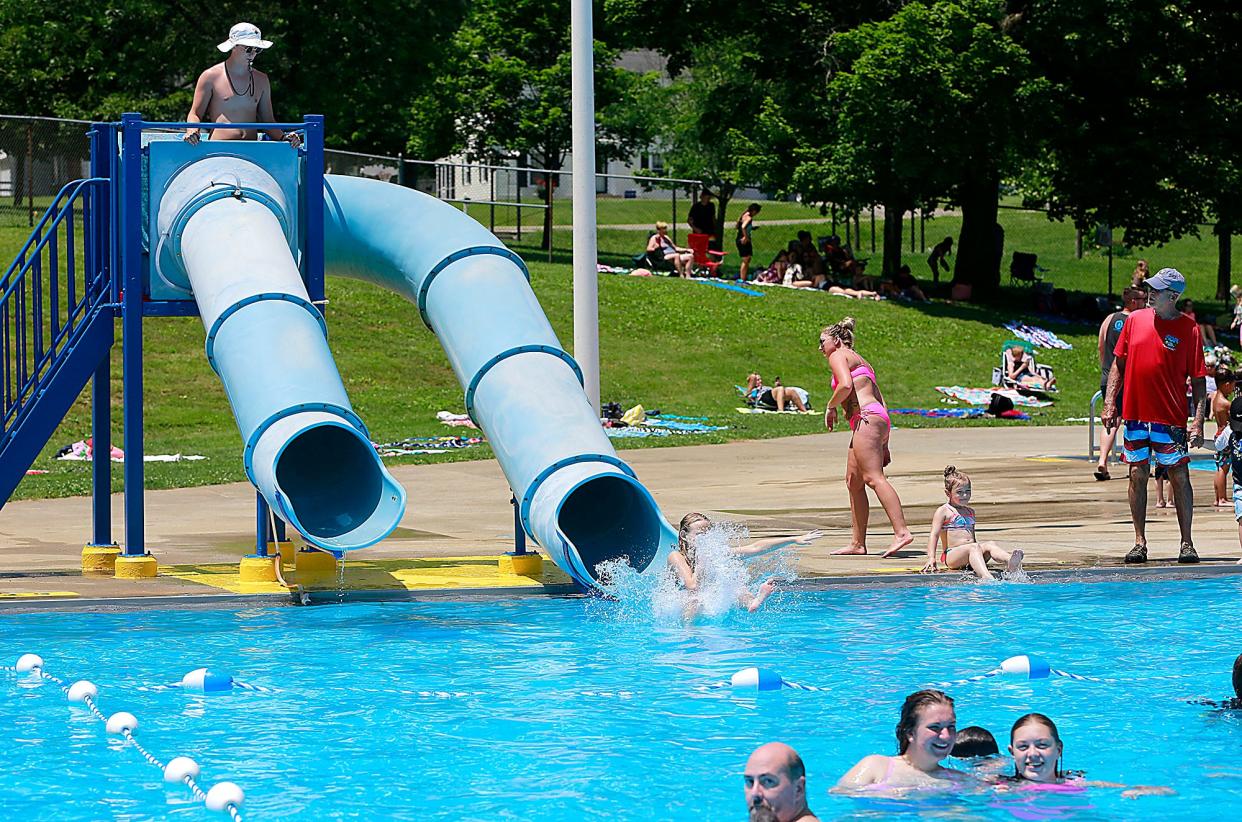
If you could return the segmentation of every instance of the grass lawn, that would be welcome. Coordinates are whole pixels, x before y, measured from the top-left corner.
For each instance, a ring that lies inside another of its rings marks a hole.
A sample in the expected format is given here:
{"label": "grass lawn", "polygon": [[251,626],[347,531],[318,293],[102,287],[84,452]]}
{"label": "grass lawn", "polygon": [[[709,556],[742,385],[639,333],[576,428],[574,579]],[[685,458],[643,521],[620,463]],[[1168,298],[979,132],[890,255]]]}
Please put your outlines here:
{"label": "grass lawn", "polygon": [[[894,302],[851,301],[822,294],[771,288],[763,297],[752,297],[694,282],[604,275],[600,280],[600,300],[603,400],[707,417],[730,430],[703,436],[617,441],[620,449],[782,436],[823,430],[820,416],[740,415],[734,388],[752,368],[810,391],[814,405],[822,410],[828,374],[815,346],[820,327],[848,313],[858,318],[858,348],[876,366],[890,406],[940,407],[936,384],[986,385],[1006,332],[999,326],[1010,314],[968,306],[912,307]],[[334,279],[329,282],[331,345],[352,400],[377,441],[461,433],[434,420],[437,410],[463,411],[461,391],[438,344],[407,302],[365,283]],[[207,461],[147,465],[148,488],[162,488],[243,480],[240,441],[223,390],[202,354],[204,330],[196,318],[150,319],[146,324],[146,452],[204,454]],[[1055,367],[1067,398],[1035,417],[1045,423],[1083,415],[1085,403],[1098,384],[1093,327],[1055,328],[1076,350],[1047,352],[1040,358]],[[90,465],[53,460],[56,448],[89,435],[89,392],[85,392],[34,467],[52,473],[25,478],[14,498],[88,494]],[[564,265],[531,264],[535,290],[563,342],[572,341],[571,271]],[[397,458],[392,463],[473,459],[491,456],[485,445],[441,455]],[[114,422],[120,427],[119,347],[115,359]],[[899,424],[910,427],[947,424],[920,418],[901,418]],[[121,488],[121,468],[114,465],[114,487]]]}
{"label": "grass lawn", "polygon": [[[1002,322],[1021,316],[1030,304],[1028,288],[1014,288],[993,306],[861,302],[777,288],[755,298],[695,282],[605,275],[599,278],[603,399],[688,415],[705,415],[730,430],[705,436],[616,441],[619,448],[647,447],[812,433],[823,429],[819,416],[739,415],[734,387],[751,369],[811,391],[813,405],[822,410],[828,375],[816,348],[818,329],[848,313],[858,318],[858,350],[875,364],[890,407],[941,407],[935,384],[987,385],[1005,333]],[[439,346],[409,304],[363,282],[330,280],[330,343],[353,402],[377,441],[465,432],[436,422],[437,410],[463,411],[462,394]],[[204,454],[207,461],[147,465],[148,488],[162,488],[242,480],[241,443],[222,388],[203,357],[203,329],[199,319],[150,319],[146,324],[146,452]],[[1098,253],[1075,259],[1073,230],[1048,221],[1038,212],[1003,211],[1007,254],[1014,249],[1035,251],[1055,285],[1087,291],[1103,291],[1105,270]],[[1073,351],[1043,351],[1039,359],[1055,367],[1064,397],[1052,408],[1034,411],[1036,422],[1051,423],[1085,415],[1088,400],[1098,385],[1094,325],[1048,326],[1076,346]],[[24,479],[15,498],[88,494],[89,465],[53,460],[55,449],[89,435],[89,395],[86,391],[34,467],[51,473]],[[1155,269],[1172,263],[1188,274],[1191,295],[1205,302],[1214,285],[1215,242],[1210,238],[1186,239],[1144,252]],[[572,296],[568,252],[557,252],[558,263],[531,262],[534,288],[562,342],[572,342]],[[755,239],[757,258],[766,262],[801,225],[763,225],[762,218],[778,211],[820,220],[817,210],[782,202],[779,209],[765,207]],[[645,231],[600,229],[601,260],[623,261],[643,244]],[[438,455],[397,458],[394,463],[475,459],[491,456],[483,446]],[[947,234],[956,236],[961,218],[950,215],[927,222],[928,244]],[[9,259],[26,235],[25,228],[0,228],[0,247]],[[952,422],[902,416],[899,426],[1022,424],[1006,422]],[[114,356],[114,420],[120,445],[120,347]],[[906,260],[920,277],[927,278],[925,255],[906,248]],[[1134,256],[1116,262],[1117,284],[1127,280]],[[541,253],[524,244],[513,244],[531,260]],[[869,220],[863,221],[863,245],[869,254]],[[568,249],[569,231],[557,232],[557,243]],[[817,236],[828,232],[826,225],[805,223]],[[120,466],[114,467],[114,487],[121,488]]]}

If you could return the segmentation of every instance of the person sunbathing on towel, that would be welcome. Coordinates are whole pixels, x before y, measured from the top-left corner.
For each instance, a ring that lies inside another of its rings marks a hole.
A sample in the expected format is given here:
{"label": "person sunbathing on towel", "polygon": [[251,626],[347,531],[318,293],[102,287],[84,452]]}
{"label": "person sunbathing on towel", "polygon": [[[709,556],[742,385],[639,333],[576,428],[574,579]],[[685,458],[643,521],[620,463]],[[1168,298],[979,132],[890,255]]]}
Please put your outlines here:
{"label": "person sunbathing on towel", "polygon": [[764,386],[761,376],[757,373],[752,373],[747,377],[746,395],[747,401],[756,408],[762,408],[771,410],[784,411],[787,405],[792,404],[798,411],[803,412],[807,411],[809,404],[809,395],[804,389],[796,387],[786,387],[782,385],[779,376],[775,381],[775,385],[771,387]]}

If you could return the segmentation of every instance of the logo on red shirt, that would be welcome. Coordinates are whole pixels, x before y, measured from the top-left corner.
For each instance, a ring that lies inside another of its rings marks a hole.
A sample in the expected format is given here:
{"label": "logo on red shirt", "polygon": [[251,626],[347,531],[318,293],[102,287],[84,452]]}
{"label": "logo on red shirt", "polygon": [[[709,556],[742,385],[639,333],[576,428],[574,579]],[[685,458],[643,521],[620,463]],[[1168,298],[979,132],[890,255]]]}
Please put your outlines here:
{"label": "logo on red shirt", "polygon": [[1163,343],[1166,348],[1170,350],[1176,350],[1180,341],[1176,336],[1170,334],[1163,337]]}

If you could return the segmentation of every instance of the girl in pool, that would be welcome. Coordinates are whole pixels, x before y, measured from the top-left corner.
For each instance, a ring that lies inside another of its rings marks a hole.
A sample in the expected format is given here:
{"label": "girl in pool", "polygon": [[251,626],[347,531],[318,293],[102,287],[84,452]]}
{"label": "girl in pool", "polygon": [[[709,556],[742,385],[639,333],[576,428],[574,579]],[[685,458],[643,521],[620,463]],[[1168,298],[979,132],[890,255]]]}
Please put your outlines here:
{"label": "girl in pool", "polygon": [[[684,516],[679,527],[677,550],[669,553],[667,565],[680,588],[694,595],[700,592],[705,575],[712,569],[702,567],[698,550],[700,537],[712,527],[710,519],[701,513],[693,512]],[[821,537],[821,531],[814,530],[800,536],[767,538],[739,546],[728,546],[726,550],[730,556],[747,559],[785,548],[807,546]],[[769,580],[763,583],[755,594],[744,588],[738,596],[738,604],[750,612],[755,612],[775,590],[775,583]],[[687,617],[693,616],[698,610],[697,604],[693,598],[687,605],[685,613]]]}
{"label": "girl in pool", "polygon": [[[949,570],[960,570],[969,566],[981,580],[995,580],[987,565],[989,560],[1005,563],[1007,571],[1011,573],[1020,570],[1024,552],[1017,548],[1011,553],[1005,551],[992,542],[978,542],[975,532],[975,510],[969,506],[971,495],[971,483],[968,476],[950,464],[944,471],[945,492],[949,500],[937,509],[933,517],[927,551],[927,561],[922,572],[934,572],[942,565]],[[937,543],[941,543],[939,558],[936,553]]]}
{"label": "girl in pool", "polygon": [[834,789],[844,791],[870,791],[900,788],[941,787],[973,781],[969,774],[942,767],[940,762],[951,755],[957,735],[954,701],[941,691],[928,689],[916,692],[906,697],[896,729],[898,756],[870,755],[862,759],[841,778]]}
{"label": "girl in pool", "polygon": [[[1055,724],[1048,716],[1038,713],[1029,713],[1019,718],[1012,727],[1009,747],[1014,763],[1014,775],[1007,780],[1022,787],[1064,792],[1080,792],[1089,787],[1104,787],[1125,788],[1126,786],[1116,783],[1083,780],[1081,772],[1065,772],[1061,765],[1064,747]],[[1136,798],[1147,795],[1170,795],[1175,792],[1166,786],[1136,786],[1122,791],[1124,798]]]}

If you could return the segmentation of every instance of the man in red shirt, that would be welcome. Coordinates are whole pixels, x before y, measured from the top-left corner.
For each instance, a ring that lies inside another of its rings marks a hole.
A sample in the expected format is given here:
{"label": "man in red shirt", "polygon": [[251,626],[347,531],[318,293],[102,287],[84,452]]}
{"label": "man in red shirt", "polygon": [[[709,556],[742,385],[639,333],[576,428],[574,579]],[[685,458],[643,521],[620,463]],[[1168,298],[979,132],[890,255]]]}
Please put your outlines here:
{"label": "man in red shirt", "polygon": [[[1188,469],[1188,448],[1202,445],[1206,372],[1198,323],[1178,311],[1176,303],[1185,288],[1185,278],[1176,269],[1166,268],[1147,280],[1149,308],[1133,312],[1125,323],[1114,349],[1115,357],[1108,376],[1102,421],[1106,429],[1123,424],[1123,461],[1130,465],[1129,500],[1136,538],[1134,547],[1125,555],[1125,563],[1147,562],[1147,542],[1145,532],[1148,478],[1152,459],[1167,470],[1173,493],[1181,538],[1179,563],[1199,563],[1191,535],[1193,498]],[[1186,381],[1192,385],[1193,419],[1187,428]],[[1122,408],[1117,407],[1117,397],[1123,397]]]}

